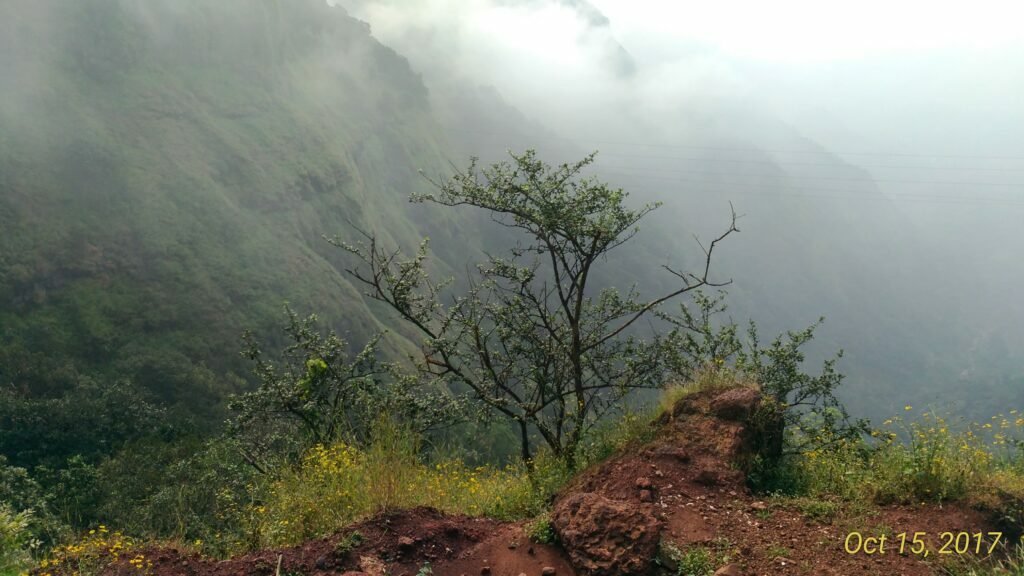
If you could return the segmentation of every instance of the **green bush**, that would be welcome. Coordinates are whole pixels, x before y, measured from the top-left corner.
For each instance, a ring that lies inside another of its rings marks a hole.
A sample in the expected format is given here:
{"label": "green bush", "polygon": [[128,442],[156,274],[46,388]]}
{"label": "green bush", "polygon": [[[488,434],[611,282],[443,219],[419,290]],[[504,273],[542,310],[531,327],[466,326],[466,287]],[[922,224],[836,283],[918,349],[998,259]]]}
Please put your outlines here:
{"label": "green bush", "polygon": [[241,461],[235,445],[229,440],[222,439],[209,441],[182,438],[173,443],[150,441],[134,443],[98,467],[99,481],[104,488],[99,510],[104,521],[130,534],[159,539],[171,539],[186,542],[206,554],[221,557],[253,548],[257,539],[243,530],[255,487],[263,481],[252,467]]}
{"label": "green bush", "polygon": [[242,354],[252,361],[254,375],[260,384],[256,390],[232,397],[229,406],[235,416],[228,421],[228,436],[238,443],[246,461],[261,472],[268,472],[282,462],[291,461],[313,446],[341,442],[361,447],[369,441],[375,421],[382,414],[389,414],[419,433],[460,420],[462,405],[450,394],[444,394],[415,377],[404,374],[399,365],[381,360],[381,334],[374,336],[355,354],[350,353],[350,344],[333,331],[322,331],[315,316],[300,318],[290,308],[286,308],[288,345],[272,358],[267,358],[258,340],[250,333],[245,334],[246,348]]}
{"label": "green bush", "polygon": [[38,540],[42,546],[50,545],[69,533],[69,528],[51,510],[52,493],[48,494],[38,482],[30,476],[26,469],[8,464],[6,458],[0,455],[0,502],[5,503],[11,510],[32,510],[28,529],[32,539]]}
{"label": "green bush", "polygon": [[[785,477],[785,457],[821,449],[834,442],[856,439],[868,430],[867,421],[851,421],[836,393],[844,377],[835,367],[842,352],[823,362],[819,374],[805,371],[805,348],[824,319],[802,330],[784,332],[766,345],[762,344],[756,323],[750,321],[744,339],[735,321],[719,322],[715,319],[727,310],[724,291],[713,297],[698,292],[694,298],[694,307],[680,306],[678,314],[658,313],[659,317],[674,327],[663,341],[665,361],[672,372],[689,385],[683,389],[673,389],[670,398],[676,398],[689,390],[710,389],[747,382],[759,387],[767,399],[753,421],[754,452],[759,457],[742,465],[758,490],[774,489],[791,481]],[[817,430],[812,434],[785,434],[789,430],[799,427]]]}

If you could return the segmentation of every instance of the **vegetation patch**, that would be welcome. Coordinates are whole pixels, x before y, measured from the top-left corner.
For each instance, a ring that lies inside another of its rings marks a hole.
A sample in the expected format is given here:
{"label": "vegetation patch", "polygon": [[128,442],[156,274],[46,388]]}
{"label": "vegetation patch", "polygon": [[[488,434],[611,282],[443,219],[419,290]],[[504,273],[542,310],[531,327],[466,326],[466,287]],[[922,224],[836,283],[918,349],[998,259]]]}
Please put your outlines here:
{"label": "vegetation patch", "polygon": [[372,443],[364,450],[341,442],[328,446],[317,445],[307,453],[296,468],[284,470],[265,490],[265,494],[252,509],[253,532],[259,535],[260,546],[286,545],[333,533],[374,513],[425,506],[451,513],[478,515],[507,520],[533,517],[543,511],[548,498],[569,479],[569,474],[556,460],[543,457],[533,463],[533,477],[525,466],[518,464],[500,468],[488,466],[470,467],[460,460],[452,459],[431,463],[423,460],[415,435],[384,421],[376,427]]}
{"label": "vegetation patch", "polygon": [[682,548],[670,542],[663,542],[660,548],[658,562],[662,567],[675,576],[712,576],[717,569],[729,562],[729,555],[725,553],[718,547],[709,547],[697,546]]}
{"label": "vegetation patch", "polygon": [[527,526],[527,536],[534,542],[546,544],[554,544],[557,540],[557,536],[554,529],[549,513],[545,512],[534,518]]}

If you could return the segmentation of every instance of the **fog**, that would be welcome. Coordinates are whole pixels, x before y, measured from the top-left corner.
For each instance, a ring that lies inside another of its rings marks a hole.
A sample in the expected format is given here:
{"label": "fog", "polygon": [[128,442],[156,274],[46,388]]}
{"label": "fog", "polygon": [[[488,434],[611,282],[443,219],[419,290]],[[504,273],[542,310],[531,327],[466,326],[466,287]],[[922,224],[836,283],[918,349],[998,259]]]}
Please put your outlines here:
{"label": "fog", "polygon": [[[1020,403],[1024,310],[1016,289],[1024,279],[1019,253],[1024,243],[1024,52],[1024,40],[1016,28],[1021,9],[993,1],[971,6],[925,2],[836,4],[815,2],[676,4],[649,1],[429,0],[417,2],[341,0],[337,3],[370,25],[374,36],[410,59],[432,92],[438,110],[450,109],[452,137],[471,153],[498,159],[505,148],[538,147],[560,162],[571,151],[600,151],[594,172],[644,199],[667,201],[653,223],[654,239],[642,247],[658,259],[673,260],[693,253],[692,231],[706,236],[722,224],[730,200],[744,216],[740,236],[722,253],[722,270],[733,277],[737,315],[758,318],[774,329],[798,328],[822,314],[829,318],[821,349],[843,347],[850,353],[842,366],[850,375],[849,401],[875,417],[909,401],[990,410],[993,397]],[[463,96],[483,88],[509,106],[491,114],[523,120],[460,123]]]}
{"label": "fog", "polygon": [[[1024,39],[1018,30],[1023,10],[988,1],[971,5],[875,1],[846,6],[808,2],[682,4],[637,0],[335,0],[335,11],[316,0],[283,11],[281,4],[102,0],[70,11],[53,2],[0,6],[0,158],[13,168],[3,174],[0,221],[53,235],[44,239],[8,234],[0,253],[15,302],[37,301],[96,270],[72,273],[96,245],[136,266],[129,233],[108,226],[105,248],[83,214],[118,223],[151,242],[154,256],[139,262],[174,265],[171,278],[198,267],[171,262],[168,245],[203,263],[212,252],[179,223],[190,222],[201,232],[235,226],[238,240],[220,242],[226,269],[249,273],[250,260],[235,246],[255,228],[282,262],[263,262],[279,279],[257,295],[276,304],[294,284],[286,266],[307,261],[310,275],[344,270],[339,256],[321,239],[354,212],[390,242],[410,244],[429,233],[447,272],[467,269],[461,259],[494,237],[403,200],[417,186],[427,187],[414,169],[464,165],[471,154],[492,162],[514,149],[537,148],[549,162],[569,162],[597,150],[590,173],[630,192],[635,202],[663,201],[628,249],[614,256],[608,281],[656,292],[673,280],[660,272],[662,263],[684,268],[701,256],[695,240],[722,232],[735,206],[741,231],[716,254],[715,279],[734,281],[729,287],[732,318],[757,320],[766,337],[828,318],[815,340],[814,361],[845,349],[840,369],[849,375],[844,397],[855,413],[883,419],[908,403],[950,407],[975,418],[1024,400],[1024,303],[1018,294],[1024,275],[1019,256],[1024,237]],[[353,314],[354,287],[335,300],[322,286],[310,289],[309,307],[324,301],[363,330],[382,322],[370,308]],[[219,290],[250,282],[208,282],[228,312],[246,308]],[[171,218],[166,211],[184,208],[195,214]],[[298,230],[290,253],[281,240]],[[60,169],[52,182],[35,174]],[[68,219],[68,225],[51,224],[52,213]],[[146,213],[150,198],[167,203]]]}

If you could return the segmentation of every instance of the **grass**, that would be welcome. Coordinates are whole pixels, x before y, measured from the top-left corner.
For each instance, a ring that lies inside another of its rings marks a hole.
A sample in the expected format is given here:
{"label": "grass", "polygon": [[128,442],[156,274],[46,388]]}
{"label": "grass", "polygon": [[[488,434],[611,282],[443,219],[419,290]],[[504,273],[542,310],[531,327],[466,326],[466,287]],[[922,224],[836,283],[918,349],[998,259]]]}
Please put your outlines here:
{"label": "grass", "polygon": [[[531,470],[519,463],[506,466],[470,466],[458,458],[423,453],[418,438],[383,418],[373,435],[372,442],[365,450],[343,443],[327,446],[319,445],[308,451],[296,466],[282,468],[271,481],[254,481],[248,488],[247,503],[232,500],[231,515],[239,525],[200,541],[178,541],[174,546],[220,557],[267,547],[284,546],[335,533],[355,522],[380,512],[426,506],[453,513],[507,520],[532,519],[528,532],[533,541],[550,543],[557,540],[547,512],[551,499],[574,475],[564,463],[542,451],[536,456]],[[39,566],[57,573],[97,573],[112,561],[112,555],[137,548],[138,542],[119,533],[110,534],[104,526],[59,549]],[[653,412],[634,411],[595,429],[581,451],[578,464],[582,469],[626,447],[651,438]],[[358,547],[362,535],[351,531],[338,542],[339,553]]]}
{"label": "grass", "polygon": [[820,499],[827,497],[880,504],[964,501],[975,505],[995,507],[1007,499],[1024,498],[1024,455],[1015,446],[1012,435],[1024,433],[1024,419],[1014,411],[1008,416],[995,416],[988,422],[955,428],[944,418],[927,411],[911,421],[896,417],[884,422],[883,427],[873,432],[874,442],[840,442],[827,449],[808,452],[792,461],[799,494]]}
{"label": "grass", "polygon": [[790,551],[786,548],[780,545],[776,544],[771,544],[766,548],[765,553],[768,558],[777,558],[781,557],[784,558],[790,555]]}
{"label": "grass", "polygon": [[285,470],[266,490],[261,502],[252,507],[252,532],[258,535],[259,546],[286,545],[333,533],[358,520],[379,512],[428,506],[447,512],[509,520],[534,517],[544,511],[548,498],[569,479],[571,473],[559,462],[541,455],[535,462],[532,475],[523,465],[470,467],[455,458],[428,464],[421,456],[416,438],[394,426],[379,426],[370,447],[363,450],[341,443],[330,446],[317,446],[307,453],[298,468]]}
{"label": "grass", "polygon": [[696,372],[691,381],[684,383],[673,383],[666,387],[660,395],[656,408],[657,414],[671,414],[675,407],[682,399],[695,393],[712,390],[722,390],[742,386],[758,388],[757,384],[741,372],[727,366],[711,367]]}
{"label": "grass", "polygon": [[785,503],[788,507],[794,508],[806,517],[822,523],[830,523],[842,512],[842,505],[835,501],[824,498],[802,497],[789,498]]}
{"label": "grass", "polygon": [[728,539],[720,537],[712,541],[709,545],[689,547],[684,549],[669,541],[661,541],[657,562],[675,576],[712,576],[717,569],[730,562],[739,553]]}
{"label": "grass", "polygon": [[340,556],[344,556],[360,545],[364,539],[362,535],[359,531],[352,531],[338,541],[335,547],[335,552]]}
{"label": "grass", "polygon": [[660,563],[677,576],[711,576],[719,566],[716,556],[712,551],[702,547],[693,547],[684,550],[671,543],[663,542],[660,551]]}
{"label": "grass", "polygon": [[1021,543],[1005,557],[994,561],[986,561],[957,559],[940,567],[946,576],[1024,576],[1024,543]]}
{"label": "grass", "polygon": [[[1015,410],[980,423],[953,425],[945,418],[928,411],[909,417],[891,418],[872,434],[871,440],[835,444],[826,449],[808,452],[789,461],[794,487],[789,496],[773,498],[775,504],[796,509],[809,518],[822,522],[855,525],[877,505],[959,502],[987,512],[998,519],[1001,530],[1008,534],[1024,533],[1024,455],[1019,438],[1024,432],[1024,418]],[[940,568],[949,576],[1024,576],[1024,549],[1022,544],[1009,546],[1006,554],[991,558],[956,558],[943,563]],[[904,412],[913,412],[909,405]]]}
{"label": "grass", "polygon": [[[555,535],[545,514],[551,497],[572,478],[572,472],[557,460],[541,454],[534,463],[533,473],[521,465],[470,467],[455,457],[429,463],[422,458],[416,438],[393,427],[378,431],[371,446],[364,451],[344,444],[319,446],[309,452],[297,468],[285,470],[252,506],[250,530],[261,547],[290,544],[336,532],[353,522],[380,511],[427,505],[451,513],[486,516],[506,520],[533,518],[529,531],[535,541],[553,541]],[[895,417],[874,433],[874,441],[836,443],[791,459],[792,475],[798,487],[791,496],[772,498],[772,504],[792,508],[819,522],[830,523],[864,513],[872,504],[962,501],[993,510],[1004,510],[1010,526],[1024,527],[1024,512],[1007,506],[1007,502],[1024,500],[1024,461],[1008,439],[1014,428],[1024,428],[1024,420],[1014,419],[1016,413],[955,431],[944,420],[927,412],[910,422]],[[652,412],[629,411],[618,421],[596,429],[583,449],[582,465],[598,462],[620,450],[651,439],[656,431],[651,423],[673,404],[664,399]],[[672,387],[664,394],[674,402],[696,391],[737,385],[734,375],[716,375],[686,387]],[[1003,431],[998,436],[985,430]]]}
{"label": "grass", "polygon": [[[424,458],[416,437],[385,421],[378,428],[369,447],[362,450],[344,443],[313,447],[296,468],[283,470],[275,481],[263,489],[246,515],[250,523],[246,531],[254,535],[258,547],[287,545],[333,533],[359,520],[379,512],[427,506],[446,512],[506,520],[533,519],[530,536],[541,542],[552,542],[556,538],[546,514],[550,499],[575,475],[564,462],[542,451],[534,459],[531,470],[521,463],[504,466],[469,466],[456,457],[430,461]],[[655,413],[634,411],[594,430],[578,457],[580,469],[601,461],[628,446],[651,439],[655,430],[651,424]]]}

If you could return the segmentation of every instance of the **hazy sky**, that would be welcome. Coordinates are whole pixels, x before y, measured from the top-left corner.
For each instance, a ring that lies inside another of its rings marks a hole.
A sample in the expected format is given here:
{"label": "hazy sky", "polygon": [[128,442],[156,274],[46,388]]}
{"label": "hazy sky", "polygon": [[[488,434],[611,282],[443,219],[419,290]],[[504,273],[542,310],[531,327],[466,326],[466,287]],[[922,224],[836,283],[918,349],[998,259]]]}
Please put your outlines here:
{"label": "hazy sky", "polygon": [[778,118],[836,150],[915,152],[927,154],[993,153],[1024,155],[1019,135],[1024,131],[1024,36],[1018,29],[1024,18],[1024,4],[1012,2],[945,2],[868,0],[855,3],[785,0],[774,2],[670,2],[647,0],[337,0],[357,16],[370,22],[376,36],[411,59],[429,80],[451,75],[472,83],[493,85],[514,105],[556,131],[586,139],[609,131],[624,132],[635,126],[644,139],[658,139],[667,119],[710,103],[738,106]]}
{"label": "hazy sky", "polygon": [[991,49],[1024,42],[1019,24],[1024,16],[1024,5],[1011,1],[939,2],[931,0],[864,0],[857,2],[843,2],[812,0],[780,0],[772,2],[757,2],[728,0],[716,2],[666,2],[659,0],[591,0],[609,18],[616,35],[627,43],[656,41],[664,47],[683,39],[697,40],[739,57],[790,62],[822,61],[857,58],[897,52],[916,52],[942,48]]}
{"label": "hazy sky", "polygon": [[[706,136],[726,132],[736,142],[752,144],[769,153],[793,148],[794,135],[814,141],[851,163],[868,170],[880,190],[934,236],[923,241],[930,253],[920,255],[959,269],[983,258],[1018,259],[1024,202],[1024,84],[1024,3],[992,1],[960,2],[869,0],[854,3],[789,0],[770,2],[674,2],[650,0],[336,0],[370,25],[375,36],[407,57],[429,83],[450,80],[471,85],[491,85],[531,119],[589,149],[599,148],[603,167],[614,169],[656,155],[683,155],[675,146],[721,145]],[[808,165],[803,173],[808,205],[841,208],[833,198],[846,189],[841,176],[817,173]],[[707,171],[759,167],[737,155],[727,164],[708,167]],[[776,157],[791,173],[807,159]]]}

